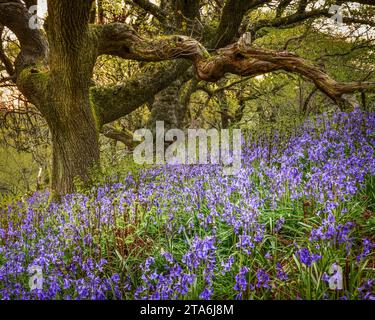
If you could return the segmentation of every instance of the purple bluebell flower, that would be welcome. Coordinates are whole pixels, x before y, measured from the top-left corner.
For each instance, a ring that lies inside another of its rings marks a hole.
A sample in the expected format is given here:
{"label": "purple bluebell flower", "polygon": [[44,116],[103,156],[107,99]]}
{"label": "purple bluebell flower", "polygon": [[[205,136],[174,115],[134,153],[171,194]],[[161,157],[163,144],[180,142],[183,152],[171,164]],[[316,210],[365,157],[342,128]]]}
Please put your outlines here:
{"label": "purple bluebell flower", "polygon": [[282,281],[285,281],[289,279],[288,274],[283,271],[282,265],[278,262],[277,261],[276,268],[277,274],[277,278]]}
{"label": "purple bluebell flower", "polygon": [[246,276],[249,271],[249,269],[245,266],[243,266],[235,277],[236,283],[234,287],[234,291],[235,289],[238,293],[238,298],[242,297],[242,292],[246,290],[248,282],[247,281]]}
{"label": "purple bluebell flower", "polygon": [[361,287],[358,288],[360,299],[365,300],[375,300],[375,279],[368,279],[363,283]]}
{"label": "purple bluebell flower", "polygon": [[275,227],[274,229],[276,233],[280,231],[285,222],[285,218],[281,217],[283,218],[278,219],[276,222]]}
{"label": "purple bluebell flower", "polygon": [[317,254],[311,254],[308,248],[301,248],[301,249],[297,251],[297,255],[299,256],[301,263],[305,264],[306,266],[310,267],[312,263],[316,261],[321,259],[321,256]]}
{"label": "purple bluebell flower", "polygon": [[258,288],[265,288],[269,289],[271,288],[269,284],[270,279],[269,276],[264,269],[259,269],[256,274],[257,281],[256,286]]}

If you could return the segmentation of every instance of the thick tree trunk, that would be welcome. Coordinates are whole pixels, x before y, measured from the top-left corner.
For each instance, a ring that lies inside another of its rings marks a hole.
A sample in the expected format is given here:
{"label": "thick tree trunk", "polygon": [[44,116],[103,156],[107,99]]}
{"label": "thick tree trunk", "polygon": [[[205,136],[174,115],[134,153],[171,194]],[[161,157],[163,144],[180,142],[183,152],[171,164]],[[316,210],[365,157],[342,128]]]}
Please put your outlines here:
{"label": "thick tree trunk", "polygon": [[58,123],[54,123],[51,128],[52,136],[53,155],[52,168],[52,196],[54,200],[59,199],[62,195],[74,192],[75,186],[75,180],[77,179],[86,184],[90,179],[90,171],[95,165],[99,164],[99,153],[98,134],[94,122],[83,115],[75,115],[65,121]]}
{"label": "thick tree trunk", "polygon": [[74,192],[76,178],[80,179],[83,183],[87,183],[90,176],[90,169],[99,162],[98,126],[94,110],[90,104],[89,93],[90,81],[96,56],[94,47],[88,27],[89,17],[92,1],[76,2],[51,0],[48,2],[50,23],[47,28],[47,33],[50,45],[50,80],[48,88],[48,106],[43,110],[51,131],[53,144],[52,193],[53,200],[58,200],[62,195]]}
{"label": "thick tree trunk", "polygon": [[83,79],[72,79],[70,73],[63,69],[62,72],[54,75],[52,78],[48,101],[51,101],[44,115],[48,122],[52,137],[53,150],[52,173],[52,190],[53,200],[58,200],[62,195],[74,192],[75,187],[74,183],[76,178],[85,184],[89,181],[90,171],[94,165],[99,164],[99,144],[98,140],[99,128],[94,110],[90,105],[88,91],[88,83]]}

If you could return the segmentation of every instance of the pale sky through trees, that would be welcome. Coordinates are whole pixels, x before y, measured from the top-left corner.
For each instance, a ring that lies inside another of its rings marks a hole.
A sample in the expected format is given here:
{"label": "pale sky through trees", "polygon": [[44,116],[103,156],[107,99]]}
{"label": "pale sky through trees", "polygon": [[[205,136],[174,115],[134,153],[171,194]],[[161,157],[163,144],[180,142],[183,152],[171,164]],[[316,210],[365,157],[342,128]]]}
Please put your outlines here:
{"label": "pale sky through trees", "polygon": [[47,0],[38,0],[38,16],[42,17],[46,17],[45,16],[47,12]]}

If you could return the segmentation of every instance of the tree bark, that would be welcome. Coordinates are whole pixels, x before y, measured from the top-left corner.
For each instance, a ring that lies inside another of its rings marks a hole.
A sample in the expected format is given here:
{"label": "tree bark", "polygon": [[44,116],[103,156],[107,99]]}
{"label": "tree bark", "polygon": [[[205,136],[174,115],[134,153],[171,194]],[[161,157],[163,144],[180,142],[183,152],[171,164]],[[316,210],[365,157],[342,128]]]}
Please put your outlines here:
{"label": "tree bark", "polygon": [[62,195],[74,192],[75,188],[75,179],[79,178],[84,184],[90,180],[90,171],[99,161],[98,126],[94,110],[90,104],[89,93],[90,81],[96,56],[88,25],[92,1],[82,1],[78,2],[50,0],[48,4],[49,8],[49,21],[47,30],[50,46],[50,81],[47,89],[48,105],[41,108],[51,130],[53,149],[52,174],[52,199],[59,199]]}
{"label": "tree bark", "polygon": [[50,127],[52,135],[53,161],[52,159],[52,199],[58,199],[65,194],[73,193],[75,189],[75,179],[79,179],[79,182],[88,183],[90,180],[90,171],[95,165],[99,163],[99,146],[98,142],[97,131],[92,122],[87,120],[85,116],[81,115],[58,124],[54,124]]}
{"label": "tree bark", "polygon": [[181,79],[177,79],[179,80],[174,81],[171,85],[157,94],[152,105],[151,116],[151,121],[150,119],[151,127],[155,125],[156,121],[164,121],[166,129],[177,128],[183,128],[183,123],[184,117],[186,113],[186,107],[180,103],[180,96],[181,88],[183,84]]}

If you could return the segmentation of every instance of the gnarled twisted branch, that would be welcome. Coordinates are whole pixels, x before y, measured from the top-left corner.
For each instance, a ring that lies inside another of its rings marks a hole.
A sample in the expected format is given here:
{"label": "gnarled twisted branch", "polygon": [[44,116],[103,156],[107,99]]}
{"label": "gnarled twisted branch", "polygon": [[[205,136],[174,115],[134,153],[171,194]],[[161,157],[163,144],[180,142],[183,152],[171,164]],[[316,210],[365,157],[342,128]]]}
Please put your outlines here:
{"label": "gnarled twisted branch", "polygon": [[375,89],[375,83],[369,82],[358,82],[340,83],[336,81],[314,64],[292,53],[285,51],[277,51],[253,47],[251,43],[251,37],[249,33],[243,35],[238,42],[218,50],[216,55],[211,56],[197,40],[183,36],[171,36],[150,40],[144,39],[128,28],[116,24],[104,26],[99,52],[101,54],[113,54],[124,58],[142,61],[162,61],[174,59],[187,59],[193,62],[198,76],[201,80],[216,82],[228,73],[244,76],[255,76],[279,70],[296,73],[309,79],[323,92],[339,105],[345,102],[343,95],[360,90],[371,90]]}

